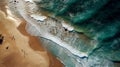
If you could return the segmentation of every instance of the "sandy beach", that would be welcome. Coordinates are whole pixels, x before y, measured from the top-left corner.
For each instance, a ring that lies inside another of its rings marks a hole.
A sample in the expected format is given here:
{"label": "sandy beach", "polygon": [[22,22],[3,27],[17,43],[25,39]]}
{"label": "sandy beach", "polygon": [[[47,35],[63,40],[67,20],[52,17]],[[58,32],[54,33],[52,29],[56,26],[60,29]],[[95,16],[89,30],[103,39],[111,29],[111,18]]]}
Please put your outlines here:
{"label": "sandy beach", "polygon": [[[18,28],[19,31],[26,36],[29,37],[30,40],[29,41],[30,47],[35,50],[38,51],[44,51],[45,50],[39,41],[37,37],[33,36],[32,36],[26,32],[25,28],[26,22],[25,24],[26,21],[24,19],[23,21],[19,27]],[[48,54],[50,61],[50,67],[57,67],[55,66],[59,67],[63,67],[63,64],[58,60],[57,60],[55,56],[53,56],[49,51]],[[33,44],[34,44],[34,45],[33,46]]]}
{"label": "sandy beach", "polygon": [[32,36],[26,32],[25,28],[26,22],[25,20],[22,20],[21,24],[18,26],[16,26],[16,22],[11,19],[5,15],[7,14],[5,5],[7,4],[3,1],[5,0],[1,0],[0,3],[0,33],[4,38],[3,37],[3,41],[0,45],[0,67],[57,67],[55,66],[59,67],[63,67],[63,64],[58,60],[53,55],[43,48],[37,37]]}

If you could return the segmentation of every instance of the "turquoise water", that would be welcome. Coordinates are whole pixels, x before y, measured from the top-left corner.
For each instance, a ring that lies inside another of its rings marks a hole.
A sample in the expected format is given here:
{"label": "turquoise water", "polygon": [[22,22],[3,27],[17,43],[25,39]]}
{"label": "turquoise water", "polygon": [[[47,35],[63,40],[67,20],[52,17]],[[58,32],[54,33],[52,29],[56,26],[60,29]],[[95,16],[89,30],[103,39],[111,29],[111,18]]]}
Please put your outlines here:
{"label": "turquoise water", "polygon": [[75,28],[74,30],[79,33],[81,33],[81,32],[92,40],[92,39],[98,41],[97,47],[91,52],[89,56],[101,56],[112,61],[120,61],[120,0],[42,0],[41,2],[37,3],[38,6],[44,10],[50,12],[51,14],[52,12],[54,16],[58,16],[64,19],[65,20],[69,21]]}
{"label": "turquoise water", "polygon": [[[115,58],[108,58],[112,60],[120,60],[120,57],[115,55],[119,53],[119,52],[112,54],[110,53],[113,51],[119,50],[120,44],[120,35],[119,37],[120,29],[120,1],[118,0],[43,0],[38,4],[42,5],[41,8],[53,13],[55,16],[59,16],[69,21],[69,23],[73,24],[74,27],[77,32],[83,32],[84,34],[92,39],[98,40],[99,41],[99,45],[98,49],[101,46],[103,50],[104,51],[109,52],[107,53],[111,56],[114,56]],[[107,56],[106,54],[105,56]]]}

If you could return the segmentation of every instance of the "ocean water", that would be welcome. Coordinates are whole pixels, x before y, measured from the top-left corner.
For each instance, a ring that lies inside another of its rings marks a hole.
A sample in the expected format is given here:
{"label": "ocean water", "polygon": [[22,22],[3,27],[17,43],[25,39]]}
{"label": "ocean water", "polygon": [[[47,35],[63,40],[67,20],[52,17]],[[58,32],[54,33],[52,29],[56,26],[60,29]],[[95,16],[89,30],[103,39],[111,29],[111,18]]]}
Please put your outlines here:
{"label": "ocean water", "polygon": [[[114,67],[114,62],[119,62],[120,60],[120,30],[120,4],[119,6],[120,2],[119,0],[34,0],[29,2],[23,1],[25,0],[20,0],[18,4],[13,5],[14,3],[11,5],[15,7],[15,9],[14,13],[18,14],[25,19],[28,23],[26,27],[26,29],[30,34],[35,36],[39,36],[44,45],[43,46],[45,47],[62,62],[65,66],[66,67]],[[14,7],[9,7],[12,8]]]}
{"label": "ocean water", "polygon": [[92,40],[96,40],[98,42],[97,46],[93,51],[97,52],[96,53],[100,52],[100,54],[101,54],[108,58],[109,60],[118,61],[120,60],[120,50],[119,52],[120,44],[120,11],[120,1],[118,0],[50,0],[52,1],[47,0],[43,0],[35,3],[39,6],[39,8],[45,11],[47,11],[51,13],[55,16],[57,17],[58,16],[64,19],[70,21],[67,23],[71,23],[73,27],[74,25],[74,30],[80,33],[82,33],[89,37]]}

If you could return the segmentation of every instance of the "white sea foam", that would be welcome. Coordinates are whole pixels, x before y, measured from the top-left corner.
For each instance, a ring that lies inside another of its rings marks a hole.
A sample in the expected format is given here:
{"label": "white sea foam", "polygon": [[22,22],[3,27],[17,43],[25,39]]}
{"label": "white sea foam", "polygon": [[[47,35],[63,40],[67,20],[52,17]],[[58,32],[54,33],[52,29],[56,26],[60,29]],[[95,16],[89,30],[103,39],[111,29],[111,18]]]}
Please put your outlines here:
{"label": "white sea foam", "polygon": [[74,29],[74,27],[69,24],[68,24],[64,22],[62,22],[62,26],[70,31],[73,31]]}
{"label": "white sea foam", "polygon": [[[87,58],[87,54],[79,51],[68,44],[64,42],[57,37],[52,35],[49,33],[48,34],[48,30],[47,32],[45,28],[46,28],[48,27],[43,27],[43,28],[40,26],[34,21],[29,17],[29,14],[28,16],[25,9],[24,11],[25,7],[26,6],[21,6],[19,5],[24,5],[25,4],[24,1],[18,1],[20,2],[17,7],[19,12],[20,12],[24,19],[26,19],[28,23],[29,23],[36,28],[36,31],[37,29],[40,34],[41,35],[37,35],[43,37],[52,41],[65,48],[71,52],[73,54],[80,57],[85,57],[86,56]],[[33,33],[37,33],[35,32],[33,31]],[[32,31],[32,30],[31,29],[31,31]]]}
{"label": "white sea foam", "polygon": [[33,3],[33,0],[26,0],[24,1],[28,1],[32,3]]}
{"label": "white sea foam", "polygon": [[[74,48],[65,42],[63,41],[58,37],[51,34],[46,30],[48,28],[42,25],[41,26],[37,24],[39,23],[36,23],[36,21],[32,19],[34,18],[39,20],[40,19],[41,19],[39,16],[39,19],[37,15],[37,19],[36,16],[33,15],[33,16],[27,14],[26,9],[25,11],[25,7],[24,4],[25,6],[24,0],[19,0],[19,3],[17,4],[17,8],[19,12],[22,16],[22,17],[31,25],[27,27],[28,32],[31,33],[32,33],[32,35],[40,36],[44,38],[48,39],[56,43],[60,46],[64,48],[65,49],[66,49],[71,52],[71,54],[81,57],[87,57],[87,54],[83,52],[81,52],[78,50]],[[67,28],[67,29],[72,31],[74,28],[66,24],[62,23],[63,27]],[[90,65],[88,64],[94,65],[92,64],[97,62],[93,62],[93,60],[92,58],[89,62],[91,63],[86,62],[85,65],[87,64]],[[79,67],[79,64],[76,64],[76,67]],[[42,20],[45,20],[45,18],[41,18],[43,19]],[[81,62],[79,60],[76,61]],[[28,28],[31,27],[33,28]],[[85,67],[87,66],[82,66]],[[33,18],[31,18],[32,16]]]}
{"label": "white sea foam", "polygon": [[39,21],[43,21],[48,17],[40,15],[36,14],[31,14],[30,16]]}

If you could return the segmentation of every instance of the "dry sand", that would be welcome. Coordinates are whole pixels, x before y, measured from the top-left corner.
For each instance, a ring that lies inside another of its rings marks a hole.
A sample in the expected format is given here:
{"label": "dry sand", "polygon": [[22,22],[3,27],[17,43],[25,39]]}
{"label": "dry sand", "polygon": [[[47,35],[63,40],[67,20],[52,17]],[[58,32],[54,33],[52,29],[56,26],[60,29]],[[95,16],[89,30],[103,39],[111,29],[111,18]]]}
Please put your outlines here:
{"label": "dry sand", "polygon": [[[0,44],[0,67],[63,67],[63,64],[58,61],[52,54],[48,52],[42,47],[40,42],[39,41],[37,37],[32,36],[25,31],[26,20],[22,20],[22,22],[18,28],[15,23],[11,19],[6,17],[5,14],[7,15],[6,7],[4,6],[6,6],[6,2],[5,1],[7,0],[0,0],[0,35],[1,33],[4,37],[4,40],[2,44]],[[115,67],[120,67],[120,62],[116,62],[115,65]],[[2,11],[4,12],[1,12]]]}
{"label": "dry sand", "polygon": [[[29,45],[29,37],[22,35],[17,29],[14,23],[12,22],[15,22],[6,17],[5,16],[1,11],[0,13],[0,33],[4,36],[4,40],[2,44],[0,46],[0,67],[49,67],[49,59],[48,55],[46,51],[36,51],[32,49]],[[34,43],[33,45],[35,45]]]}
{"label": "dry sand", "polygon": [[[0,0],[0,8],[3,12],[1,12],[0,10],[0,34],[2,34],[4,36],[4,40],[2,44],[0,44],[0,67],[63,67],[63,64],[58,61],[55,57],[50,54],[52,53],[49,53],[42,47],[40,42],[39,42],[38,38],[30,35],[25,31],[25,26],[26,24],[24,19],[18,28],[15,23],[15,22],[10,19],[11,18],[6,17],[7,11],[6,13],[6,8],[5,7],[6,3],[4,1],[6,0]],[[4,12],[5,12],[5,13],[4,15],[3,11]]]}

